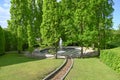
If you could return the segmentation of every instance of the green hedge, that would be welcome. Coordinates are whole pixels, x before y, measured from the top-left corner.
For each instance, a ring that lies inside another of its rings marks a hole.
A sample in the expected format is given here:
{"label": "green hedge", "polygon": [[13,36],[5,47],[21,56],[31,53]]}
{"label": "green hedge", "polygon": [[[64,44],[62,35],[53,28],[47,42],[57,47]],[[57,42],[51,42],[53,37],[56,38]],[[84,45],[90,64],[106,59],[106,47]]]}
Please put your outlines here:
{"label": "green hedge", "polygon": [[118,48],[112,49],[104,50],[101,52],[100,57],[101,61],[103,62],[112,68],[116,71],[120,73],[120,47]]}
{"label": "green hedge", "polygon": [[0,27],[0,55],[3,55],[5,51],[5,39],[4,32],[1,26]]}

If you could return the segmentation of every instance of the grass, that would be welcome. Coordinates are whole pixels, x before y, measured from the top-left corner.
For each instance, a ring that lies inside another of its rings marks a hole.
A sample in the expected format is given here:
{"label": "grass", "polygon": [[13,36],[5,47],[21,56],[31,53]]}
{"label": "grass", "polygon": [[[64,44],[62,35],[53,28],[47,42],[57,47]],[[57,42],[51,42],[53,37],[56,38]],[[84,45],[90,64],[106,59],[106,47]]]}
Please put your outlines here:
{"label": "grass", "polygon": [[65,80],[120,80],[120,74],[117,73],[101,62],[100,61],[98,58],[89,58],[87,59],[75,59],[74,61],[74,65],[72,69],[68,75]]}
{"label": "grass", "polygon": [[44,59],[38,60],[40,59],[35,59],[27,58],[23,56],[18,54],[13,53],[11,54],[7,54],[3,56],[0,57],[0,80],[42,80],[42,78],[46,76],[49,73],[55,69],[63,63],[63,60],[61,59]]}

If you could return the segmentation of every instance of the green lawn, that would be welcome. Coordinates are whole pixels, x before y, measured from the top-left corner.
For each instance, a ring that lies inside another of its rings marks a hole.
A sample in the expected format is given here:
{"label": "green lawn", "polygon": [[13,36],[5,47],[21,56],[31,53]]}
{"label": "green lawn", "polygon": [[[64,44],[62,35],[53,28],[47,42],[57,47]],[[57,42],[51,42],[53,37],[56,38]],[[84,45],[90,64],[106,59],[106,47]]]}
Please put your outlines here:
{"label": "green lawn", "polygon": [[72,69],[68,75],[65,80],[120,80],[120,74],[117,73],[104,64],[105,63],[100,62],[100,60],[96,58],[89,58],[87,59],[75,59],[74,61],[74,65]]}
{"label": "green lawn", "polygon": [[55,69],[63,63],[63,60],[61,59],[40,59],[42,60],[38,59],[33,59],[24,57],[24,56],[13,53],[14,54],[7,54],[3,56],[0,57],[0,80],[41,80],[44,76],[45,78],[45,75],[49,73]]}

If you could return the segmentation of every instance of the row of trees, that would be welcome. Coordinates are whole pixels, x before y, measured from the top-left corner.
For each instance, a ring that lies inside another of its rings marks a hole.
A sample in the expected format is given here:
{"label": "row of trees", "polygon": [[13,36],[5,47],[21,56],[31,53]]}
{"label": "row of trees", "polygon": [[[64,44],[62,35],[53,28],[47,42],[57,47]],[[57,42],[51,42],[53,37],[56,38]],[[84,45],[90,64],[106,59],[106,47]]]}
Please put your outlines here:
{"label": "row of trees", "polygon": [[[61,0],[59,3],[54,0],[48,1],[50,0],[44,0],[43,3],[43,21],[41,27],[40,27],[42,43],[45,44],[49,45],[53,46],[52,45],[56,46],[56,43],[57,45],[60,37],[61,37],[66,45],[72,45],[77,43],[77,45],[81,46],[81,55],[83,52],[83,46],[87,46],[94,45],[98,48],[98,53],[100,53],[100,49],[102,48],[106,48],[106,46],[110,39],[112,26],[112,15],[113,9],[112,4],[113,6],[113,1],[111,0],[98,0],[100,1],[94,0]],[[60,6],[55,6],[58,5]]]}
{"label": "row of trees", "polygon": [[[17,49],[19,53],[21,52],[23,48],[28,46],[30,51],[31,50],[32,50],[34,45],[37,44],[36,37],[37,39],[40,35],[40,27],[42,20],[42,2],[43,4],[42,0],[11,0],[11,6],[10,10],[11,18],[8,22],[8,30],[10,30],[11,34],[14,35],[14,39],[13,37],[10,41],[13,43],[10,45],[14,45],[9,47],[13,50],[15,49],[16,51],[16,47],[17,45]],[[14,47],[14,49],[11,48]]]}
{"label": "row of trees", "polygon": [[58,2],[57,0],[11,0],[11,7],[10,11],[11,15],[11,19],[8,22],[8,30],[5,31],[11,33],[6,35],[6,36],[13,35],[9,38],[9,42],[6,43],[10,46],[10,50],[16,50],[16,46],[19,53],[20,53],[23,48],[27,45],[29,46],[29,50],[32,50],[34,45],[39,43],[37,43],[36,39],[40,38],[40,48],[41,47],[51,46],[55,48],[55,52],[57,52],[59,39],[62,38],[65,46],[70,45],[77,45],[82,47],[81,53],[83,53],[83,46],[87,47],[93,45],[98,48],[98,52],[100,53],[100,49],[102,48],[106,48],[108,43],[109,43],[112,30],[112,15],[113,9],[112,4],[113,6],[113,1],[111,0],[62,0]]}
{"label": "row of trees", "polygon": [[120,25],[119,23],[118,28],[117,30],[112,30],[112,32],[114,36],[113,35],[113,40],[109,43],[111,43],[109,46],[110,48],[113,47],[111,48],[120,46]]}

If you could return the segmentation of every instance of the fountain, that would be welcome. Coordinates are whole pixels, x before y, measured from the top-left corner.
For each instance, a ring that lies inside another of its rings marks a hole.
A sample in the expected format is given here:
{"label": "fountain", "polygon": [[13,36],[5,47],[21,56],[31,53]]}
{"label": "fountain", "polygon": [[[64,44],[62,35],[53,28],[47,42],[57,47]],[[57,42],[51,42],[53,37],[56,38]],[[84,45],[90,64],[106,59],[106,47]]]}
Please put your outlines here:
{"label": "fountain", "polygon": [[62,38],[60,38],[59,43],[59,47],[61,51],[62,49]]}
{"label": "fountain", "polygon": [[66,52],[62,50],[62,38],[60,38],[59,43],[59,51],[56,53],[60,54]]}

